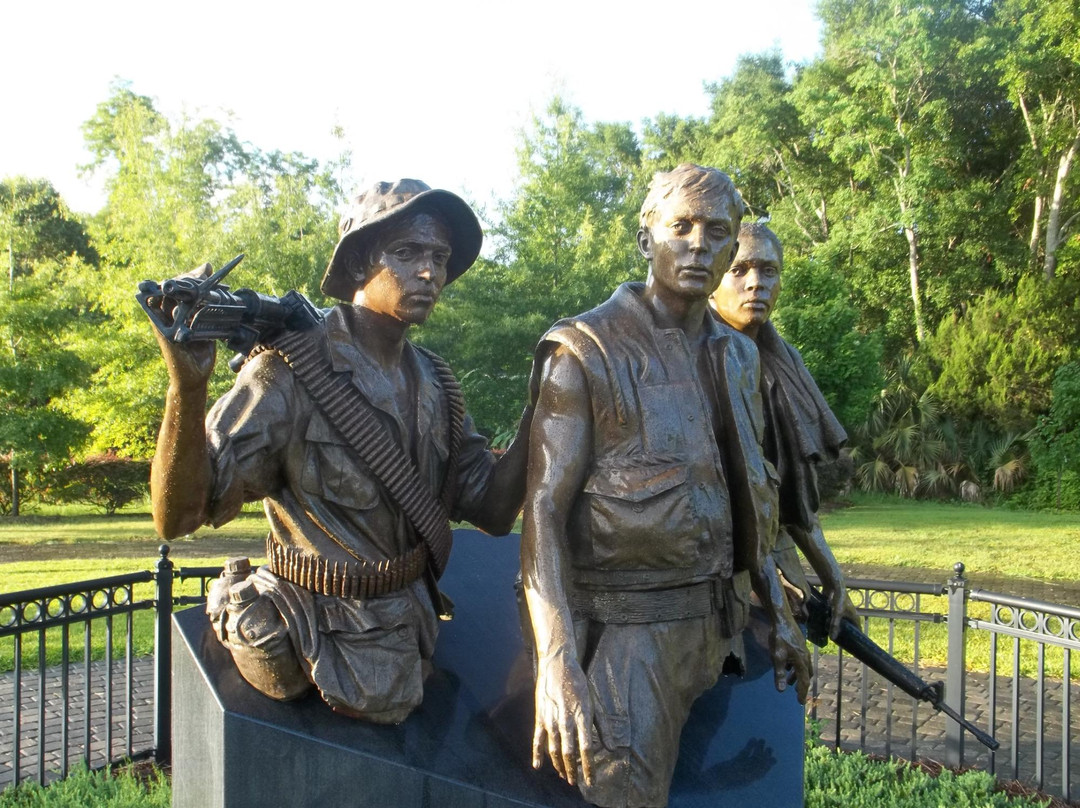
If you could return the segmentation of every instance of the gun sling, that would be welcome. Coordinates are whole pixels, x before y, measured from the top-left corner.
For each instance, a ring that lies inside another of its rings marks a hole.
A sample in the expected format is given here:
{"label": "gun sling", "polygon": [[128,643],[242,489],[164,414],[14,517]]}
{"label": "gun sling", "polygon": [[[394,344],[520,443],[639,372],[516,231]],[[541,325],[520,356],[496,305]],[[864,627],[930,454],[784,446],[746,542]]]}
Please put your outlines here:
{"label": "gun sling", "polygon": [[[444,571],[453,541],[448,516],[455,495],[457,462],[462,438],[464,405],[461,389],[448,365],[435,355],[418,347],[432,362],[445,397],[449,415],[450,433],[447,472],[439,499],[432,494],[408,456],[380,422],[374,410],[346,374],[333,372],[319,342],[308,332],[285,332],[268,343],[257,346],[251,356],[271,349],[287,363],[319,409],[385,487],[423,541],[402,556],[378,562],[361,559],[334,565],[321,557],[303,553],[268,540],[268,555],[271,571],[297,585],[322,594],[349,597],[376,597],[402,588],[430,570],[436,580]],[[436,608],[442,612],[445,606],[432,579],[430,588]]]}

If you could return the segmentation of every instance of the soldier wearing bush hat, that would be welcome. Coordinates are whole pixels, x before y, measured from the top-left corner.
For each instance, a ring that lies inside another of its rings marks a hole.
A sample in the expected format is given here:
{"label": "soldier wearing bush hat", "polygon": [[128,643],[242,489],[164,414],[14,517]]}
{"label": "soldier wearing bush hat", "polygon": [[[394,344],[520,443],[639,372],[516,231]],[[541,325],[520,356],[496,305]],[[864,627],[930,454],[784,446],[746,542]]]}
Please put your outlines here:
{"label": "soldier wearing bush hat", "polygon": [[[243,580],[243,564],[233,564],[233,578],[218,581],[210,619],[244,677],[261,692],[279,699],[298,698],[314,686],[336,712],[381,723],[400,723],[422,699],[422,661],[432,656],[439,618],[449,610],[436,585],[449,551],[449,518],[469,520],[493,535],[509,532],[523,499],[526,445],[515,442],[498,463],[466,414],[454,375],[440,358],[408,341],[408,329],[427,320],[443,287],[469,269],[479,253],[483,235],[475,214],[461,198],[413,179],[378,183],[357,197],[340,223],[340,237],[322,282],[323,292],[341,301],[310,331],[290,332],[253,352],[228,391],[203,421],[214,343],[174,343],[158,338],[170,372],[170,388],[152,476],[155,521],[163,538],[185,535],[205,524],[218,526],[237,516],[244,502],[262,499],[271,526],[266,550],[270,564]],[[351,425],[358,413],[372,423],[376,440],[357,440]],[[403,476],[417,479],[416,490],[401,490]],[[224,610],[225,587],[233,602]],[[418,500],[429,509],[417,514]]]}

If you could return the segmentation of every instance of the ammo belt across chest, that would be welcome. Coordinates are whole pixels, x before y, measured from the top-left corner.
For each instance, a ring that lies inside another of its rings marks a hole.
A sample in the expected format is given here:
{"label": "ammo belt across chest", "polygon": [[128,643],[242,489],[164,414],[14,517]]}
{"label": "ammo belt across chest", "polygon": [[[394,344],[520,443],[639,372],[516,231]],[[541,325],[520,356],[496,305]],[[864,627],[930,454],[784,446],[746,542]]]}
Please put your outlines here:
{"label": "ammo belt across chest", "polygon": [[[459,384],[448,366],[438,356],[418,348],[431,361],[446,399],[450,426],[447,472],[439,499],[434,496],[403,449],[380,422],[373,408],[353,385],[348,374],[333,372],[319,342],[311,337],[310,332],[286,332],[266,344],[257,345],[250,356],[265,351],[274,351],[287,363],[324,416],[371,469],[406,516],[421,540],[414,548],[397,557],[379,562],[357,558],[353,561],[332,563],[323,557],[303,553],[268,539],[267,548],[271,571],[297,585],[322,594],[359,598],[380,596],[403,587],[422,576],[430,566],[436,580],[444,571],[453,541],[448,514],[455,496],[457,463],[463,434],[464,403]],[[433,600],[438,593],[432,580]]]}

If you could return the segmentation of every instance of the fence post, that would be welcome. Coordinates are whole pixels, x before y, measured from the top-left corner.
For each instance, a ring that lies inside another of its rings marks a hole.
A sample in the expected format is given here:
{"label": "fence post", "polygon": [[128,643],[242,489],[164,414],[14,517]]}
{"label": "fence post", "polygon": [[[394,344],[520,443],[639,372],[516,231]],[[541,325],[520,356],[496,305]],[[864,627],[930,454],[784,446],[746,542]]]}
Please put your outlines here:
{"label": "fence post", "polygon": [[155,760],[160,764],[169,762],[171,758],[171,619],[173,604],[173,563],[168,556],[170,548],[167,544],[162,544],[159,549],[160,556],[155,567],[155,645],[154,668],[154,692],[155,696],[154,733]]}
{"label": "fence post", "polygon": [[[964,564],[958,561],[954,566],[955,575],[948,581],[947,588],[948,601],[947,622],[947,664],[944,703],[960,714],[964,714],[966,674],[966,657],[965,640],[967,624],[966,608],[968,595]],[[962,766],[964,742],[963,730],[956,722],[945,718],[946,766],[957,767]]]}

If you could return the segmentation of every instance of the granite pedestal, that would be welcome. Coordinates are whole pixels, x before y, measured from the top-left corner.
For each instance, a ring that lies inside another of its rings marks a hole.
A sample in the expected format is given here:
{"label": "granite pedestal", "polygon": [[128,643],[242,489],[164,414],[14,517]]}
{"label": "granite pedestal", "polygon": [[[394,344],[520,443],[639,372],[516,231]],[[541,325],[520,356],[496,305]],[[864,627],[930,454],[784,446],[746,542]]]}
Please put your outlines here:
{"label": "granite pedestal", "polygon": [[[530,768],[533,705],[531,663],[523,648],[514,585],[518,567],[518,538],[493,539],[475,531],[456,531],[454,552],[441,586],[457,604],[455,620],[443,624],[422,706],[398,727],[379,726],[337,716],[314,694],[292,703],[279,703],[260,694],[240,677],[229,655],[210,633],[208,619],[200,607],[175,614],[173,652],[173,803],[175,808],[352,808],[502,808],[512,806],[579,808],[585,804],[576,789],[559,780],[548,762],[540,772]],[[803,804],[803,711],[791,690],[777,694],[765,651],[748,630],[749,670],[744,679],[726,677],[698,701],[682,736],[680,757],[671,791],[671,808],[797,807]]]}

